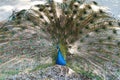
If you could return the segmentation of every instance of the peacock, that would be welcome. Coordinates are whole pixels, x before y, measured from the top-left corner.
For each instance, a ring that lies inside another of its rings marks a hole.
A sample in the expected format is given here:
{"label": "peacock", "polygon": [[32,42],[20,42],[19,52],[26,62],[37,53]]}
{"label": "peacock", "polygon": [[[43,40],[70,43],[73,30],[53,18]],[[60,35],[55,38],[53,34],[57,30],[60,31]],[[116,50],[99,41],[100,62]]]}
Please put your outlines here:
{"label": "peacock", "polygon": [[[54,48],[55,49],[57,45],[57,50],[55,50],[57,53],[56,57],[57,56],[54,60],[56,60],[56,64],[67,66],[79,73],[81,70],[90,71],[100,76],[106,80],[119,80],[120,66],[120,35],[120,21],[112,16],[108,13],[94,1],[88,2],[90,1],[80,0],[63,0],[63,2],[59,3],[58,3],[53,0],[48,0],[44,5],[42,4],[37,4],[31,7],[30,9],[26,10],[22,10],[18,12],[14,12],[8,21],[3,25],[1,25],[0,30],[0,35],[1,53],[11,53],[18,52],[23,54],[27,52],[28,54],[27,50],[23,51],[21,50],[30,48],[24,46],[27,45],[35,52],[34,54],[39,52],[35,49],[37,48],[41,48],[40,45],[34,44],[36,45],[30,46],[30,44],[33,43],[33,39],[40,38],[39,35],[43,35],[48,41],[51,41]],[[12,45],[15,47],[5,47],[8,45]],[[26,41],[27,42],[22,44],[22,41]],[[96,11],[94,8],[97,7]],[[6,25],[10,25],[8,26],[6,28]],[[25,33],[28,33],[27,36]],[[10,24],[14,24],[14,26],[12,25]],[[20,34],[23,32],[24,34]],[[18,45],[16,44],[21,43]],[[53,52],[50,53],[53,54]]]}
{"label": "peacock", "polygon": [[57,50],[58,54],[57,57],[56,64],[64,66],[66,65],[66,60],[65,60],[59,47],[60,46],[57,46],[58,52]]}

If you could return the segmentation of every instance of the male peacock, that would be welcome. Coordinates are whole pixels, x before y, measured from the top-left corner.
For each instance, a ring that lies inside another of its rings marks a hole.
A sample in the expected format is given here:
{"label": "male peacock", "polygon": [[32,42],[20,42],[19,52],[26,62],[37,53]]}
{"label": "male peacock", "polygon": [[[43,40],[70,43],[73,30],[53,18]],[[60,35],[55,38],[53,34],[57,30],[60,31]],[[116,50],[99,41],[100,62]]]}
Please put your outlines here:
{"label": "male peacock", "polygon": [[[1,38],[0,42],[2,43],[9,42],[12,46],[12,41],[21,41],[21,42],[25,40],[30,43],[26,44],[27,45],[31,45],[33,39],[35,39],[40,35],[45,35],[43,34],[38,31],[41,30],[46,33],[50,37],[44,37],[49,40],[53,39],[52,40],[53,44],[55,44],[55,46],[59,44],[58,49],[58,56],[56,60],[56,64],[62,65],[66,65],[73,69],[77,72],[81,71],[83,69],[87,71],[91,71],[94,73],[103,77],[107,80],[107,79],[110,80],[106,77],[109,77],[114,80],[118,79],[119,77],[120,59],[119,61],[120,55],[120,35],[119,31],[120,27],[120,23],[119,20],[114,19],[111,15],[105,12],[102,7],[99,7],[99,6],[95,1],[88,3],[84,0],[65,0],[61,3],[57,3],[53,0],[49,0],[45,5],[40,4],[36,5],[30,9],[28,10],[23,10],[14,14],[15,15],[14,20],[10,21],[16,26],[2,27],[1,27],[0,31]],[[33,38],[25,37],[23,37],[27,35],[20,35],[20,33],[28,29],[30,27],[28,26],[24,26],[29,24],[22,25],[26,20],[31,22],[32,23],[28,25],[34,25],[29,29],[37,31],[34,33],[40,33],[39,35],[33,33]],[[16,48],[14,50],[12,49],[8,49],[8,48],[3,50],[3,45],[1,48],[1,52],[7,52],[11,51],[14,52]],[[39,48],[39,47],[36,43],[37,47],[33,45],[33,46],[29,48],[35,50],[36,54],[37,53],[39,52],[34,49]],[[21,46],[18,46],[22,51],[25,44]],[[93,8],[97,8],[96,10]],[[8,21],[7,26],[9,23]],[[7,45],[2,44],[5,46]],[[18,52],[17,49],[16,52]]]}
{"label": "male peacock", "polygon": [[57,55],[56,64],[64,66],[66,65],[66,61],[63,56],[62,54],[59,46],[57,46],[58,52],[57,51],[58,54]]}

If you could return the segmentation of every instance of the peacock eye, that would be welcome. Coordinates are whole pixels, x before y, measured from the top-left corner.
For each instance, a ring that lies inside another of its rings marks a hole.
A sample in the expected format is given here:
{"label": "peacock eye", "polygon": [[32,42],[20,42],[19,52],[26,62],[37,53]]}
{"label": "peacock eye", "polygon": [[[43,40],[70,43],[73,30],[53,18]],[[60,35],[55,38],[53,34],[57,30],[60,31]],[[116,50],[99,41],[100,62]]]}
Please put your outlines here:
{"label": "peacock eye", "polygon": [[104,13],[103,10],[102,11],[100,8],[99,13]]}
{"label": "peacock eye", "polygon": [[89,8],[87,9],[92,9],[90,5],[86,6]]}
{"label": "peacock eye", "polygon": [[118,26],[120,26],[120,22],[118,22]]}
{"label": "peacock eye", "polygon": [[84,39],[81,39],[80,42],[84,42]]}
{"label": "peacock eye", "polygon": [[93,0],[93,4],[98,5],[98,3],[94,1]]}
{"label": "peacock eye", "polygon": [[93,17],[96,18],[97,16],[97,14],[93,14]]}
{"label": "peacock eye", "polygon": [[68,13],[67,11],[64,12],[66,16]]}
{"label": "peacock eye", "polygon": [[103,30],[107,29],[104,25],[102,28]]}
{"label": "peacock eye", "polygon": [[46,25],[48,25],[48,22],[43,23]]}
{"label": "peacock eye", "polygon": [[88,38],[90,36],[88,34],[84,37]]}
{"label": "peacock eye", "polygon": [[88,25],[87,27],[86,25],[85,29],[89,29]]}
{"label": "peacock eye", "polygon": [[71,46],[68,46],[68,48],[71,48]]}
{"label": "peacock eye", "polygon": [[76,14],[77,12],[77,10],[73,10],[73,14]]}
{"label": "peacock eye", "polygon": [[80,50],[82,48],[80,46],[76,49]]}
{"label": "peacock eye", "polygon": [[90,22],[92,25],[93,21],[93,20],[91,20]]}
{"label": "peacock eye", "polygon": [[69,42],[72,43],[74,42],[74,39],[73,39]]}
{"label": "peacock eye", "polygon": [[64,11],[65,15],[66,15],[70,12],[66,10]]}
{"label": "peacock eye", "polygon": [[84,32],[80,31],[78,32],[81,34]]}
{"label": "peacock eye", "polygon": [[74,5],[75,8],[78,8],[78,5]]}
{"label": "peacock eye", "polygon": [[53,19],[55,17],[52,16],[49,18]]}
{"label": "peacock eye", "polygon": [[99,29],[96,29],[93,31],[98,32],[99,32]]}
{"label": "peacock eye", "polygon": [[72,20],[73,20],[73,17],[69,18]]}
{"label": "peacock eye", "polygon": [[51,13],[54,11],[50,10],[48,11]]}
{"label": "peacock eye", "polygon": [[39,4],[37,5],[34,6],[36,7],[40,7],[42,5]]}
{"label": "peacock eye", "polygon": [[81,23],[76,23],[77,28],[80,24]]}
{"label": "peacock eye", "polygon": [[113,32],[113,34],[117,34],[117,30],[114,29]]}
{"label": "peacock eye", "polygon": [[87,11],[85,9],[83,13],[86,14],[87,14]]}
{"label": "peacock eye", "polygon": [[43,17],[44,16],[40,15],[40,18],[43,19]]}
{"label": "peacock eye", "polygon": [[82,2],[78,1],[76,1],[80,4]]}
{"label": "peacock eye", "polygon": [[112,26],[112,22],[108,22],[108,25]]}
{"label": "peacock eye", "polygon": [[82,18],[81,16],[79,20],[84,20],[83,16]]}
{"label": "peacock eye", "polygon": [[120,46],[120,42],[118,42],[117,45]]}
{"label": "peacock eye", "polygon": [[43,8],[40,8],[39,11],[43,11]]}
{"label": "peacock eye", "polygon": [[110,36],[108,36],[107,39],[110,40],[113,38]]}

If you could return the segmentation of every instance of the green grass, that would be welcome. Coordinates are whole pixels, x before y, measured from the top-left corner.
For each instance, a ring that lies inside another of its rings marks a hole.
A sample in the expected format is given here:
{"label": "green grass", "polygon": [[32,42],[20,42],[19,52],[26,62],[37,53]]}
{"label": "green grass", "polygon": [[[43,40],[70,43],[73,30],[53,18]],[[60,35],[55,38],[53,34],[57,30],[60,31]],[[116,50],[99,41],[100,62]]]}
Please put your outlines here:
{"label": "green grass", "polygon": [[39,65],[30,71],[31,72],[39,70],[41,70],[50,66],[54,64],[41,64]]}
{"label": "green grass", "polygon": [[14,75],[19,73],[19,70],[10,70],[8,71],[2,71],[2,74],[10,75]]}
{"label": "green grass", "polygon": [[0,74],[0,80],[5,80],[6,76],[5,74]]}
{"label": "green grass", "polygon": [[0,74],[0,80],[5,80],[6,78],[6,77],[14,75],[19,73],[19,70],[11,70],[7,71],[2,71]]}

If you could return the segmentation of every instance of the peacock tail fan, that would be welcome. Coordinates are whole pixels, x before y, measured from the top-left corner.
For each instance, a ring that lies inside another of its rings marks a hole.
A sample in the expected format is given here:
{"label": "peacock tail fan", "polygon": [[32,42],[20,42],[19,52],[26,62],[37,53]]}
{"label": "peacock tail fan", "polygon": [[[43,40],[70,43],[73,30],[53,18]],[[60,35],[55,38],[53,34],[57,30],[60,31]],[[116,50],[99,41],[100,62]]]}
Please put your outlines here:
{"label": "peacock tail fan", "polygon": [[[55,50],[56,49],[51,46],[52,44],[52,43],[48,35],[45,34],[45,30],[42,27],[40,22],[42,22],[38,19],[39,18],[35,16],[35,11],[34,14],[32,10],[22,10],[18,12],[13,12],[13,13],[8,21],[4,22],[4,24],[0,25],[0,62],[1,60],[0,65],[1,65],[0,68],[3,67],[2,64],[7,64],[8,61],[8,63],[14,61],[14,59],[18,58],[18,60],[20,59],[19,58],[23,57],[23,58],[27,57],[29,59],[36,59],[34,60],[42,61],[43,58],[46,59],[48,55],[51,56],[53,56],[50,54],[54,53]],[[41,64],[41,63],[39,61],[39,65],[38,63],[32,66],[42,65]],[[0,71],[1,73],[1,69]]]}
{"label": "peacock tail fan", "polygon": [[[61,52],[66,56],[67,64],[68,66],[77,72],[81,71],[83,69],[87,71],[90,71],[106,79],[108,78],[108,76],[116,80],[119,76],[119,72],[120,64],[119,66],[120,59],[119,61],[120,55],[120,21],[111,16],[110,14],[106,12],[101,8],[99,6],[95,1],[91,2],[88,2],[84,0],[63,0],[63,2],[62,3],[58,3],[53,0],[49,0],[46,4],[38,4],[34,6],[27,10],[22,10],[19,12],[15,12],[10,16],[10,20],[2,26],[1,25],[0,32],[0,52],[1,54],[5,53],[9,55],[19,53],[19,54],[30,53],[32,55],[38,55],[43,51],[46,55],[47,56],[52,54],[55,50],[54,48],[50,48],[52,44],[59,44],[60,42],[61,48]],[[94,6],[95,7],[99,8],[96,10],[94,10]],[[46,44],[46,49],[44,48],[45,46]]]}

